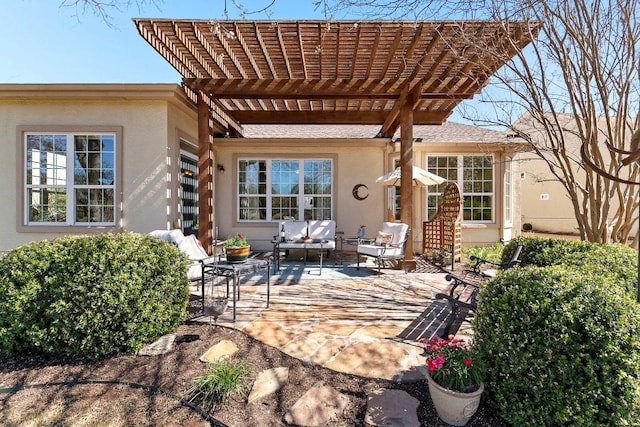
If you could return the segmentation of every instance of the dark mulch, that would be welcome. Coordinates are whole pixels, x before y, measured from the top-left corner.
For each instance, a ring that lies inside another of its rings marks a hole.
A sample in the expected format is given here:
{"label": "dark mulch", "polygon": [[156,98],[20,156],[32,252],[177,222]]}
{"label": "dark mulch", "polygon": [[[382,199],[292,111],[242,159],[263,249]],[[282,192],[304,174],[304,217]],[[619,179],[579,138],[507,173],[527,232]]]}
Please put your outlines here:
{"label": "dark mulch", "polygon": [[[418,416],[422,426],[446,426],[438,418],[431,404],[426,381],[404,384],[343,374],[320,367],[308,365],[252,338],[238,331],[204,324],[182,325],[177,332],[178,336],[197,339],[185,339],[166,355],[152,357],[122,356],[96,362],[34,354],[14,358],[0,357],[0,426],[39,425],[96,425],[129,426],[133,425],[192,426],[220,425],[235,426],[274,426],[285,425],[284,414],[308,388],[321,381],[349,396],[350,403],[346,411],[329,425],[336,426],[363,426],[368,394],[380,388],[402,389],[420,401]],[[254,375],[265,369],[282,366],[290,367],[289,380],[279,392],[258,402],[247,404],[246,399],[235,398],[207,413],[200,413],[198,407],[188,407],[181,401],[193,378],[204,374],[206,366],[197,359],[210,347],[223,339],[233,341],[239,348],[238,356],[251,364]],[[507,426],[487,408],[482,405],[468,426]]]}

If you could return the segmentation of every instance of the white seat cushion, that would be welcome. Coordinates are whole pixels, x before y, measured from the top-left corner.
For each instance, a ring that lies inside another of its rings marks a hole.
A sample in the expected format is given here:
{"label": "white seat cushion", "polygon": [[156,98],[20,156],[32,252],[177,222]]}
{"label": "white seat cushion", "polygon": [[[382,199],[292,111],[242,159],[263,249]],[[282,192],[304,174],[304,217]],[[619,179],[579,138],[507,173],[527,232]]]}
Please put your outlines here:
{"label": "white seat cushion", "polygon": [[209,257],[201,244],[198,240],[195,235],[184,236],[184,238],[178,246],[179,250],[187,255],[190,260],[194,261],[198,261]]}
{"label": "white seat cushion", "polygon": [[408,231],[408,225],[404,223],[383,222],[381,231],[384,233],[392,233],[393,237],[392,244],[396,245],[400,244],[406,240]]}
{"label": "white seat cushion", "polygon": [[357,248],[358,253],[375,257],[390,258],[403,258],[403,251],[402,247],[386,246],[369,245],[365,244],[360,244]]}

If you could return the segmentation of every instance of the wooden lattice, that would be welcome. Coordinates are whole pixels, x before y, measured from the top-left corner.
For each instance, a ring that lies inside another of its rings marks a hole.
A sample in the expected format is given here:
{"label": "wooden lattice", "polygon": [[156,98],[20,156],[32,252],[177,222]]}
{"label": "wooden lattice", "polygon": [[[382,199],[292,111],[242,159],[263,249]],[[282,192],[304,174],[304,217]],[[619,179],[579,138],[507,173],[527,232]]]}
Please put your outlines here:
{"label": "wooden lattice", "polygon": [[457,184],[453,183],[449,183],[446,187],[443,194],[443,203],[437,207],[436,214],[429,220],[423,222],[423,253],[427,256],[431,257],[435,254],[442,255],[443,252],[451,256],[452,266],[455,261],[460,261],[461,257],[461,240],[460,217],[461,196]]}

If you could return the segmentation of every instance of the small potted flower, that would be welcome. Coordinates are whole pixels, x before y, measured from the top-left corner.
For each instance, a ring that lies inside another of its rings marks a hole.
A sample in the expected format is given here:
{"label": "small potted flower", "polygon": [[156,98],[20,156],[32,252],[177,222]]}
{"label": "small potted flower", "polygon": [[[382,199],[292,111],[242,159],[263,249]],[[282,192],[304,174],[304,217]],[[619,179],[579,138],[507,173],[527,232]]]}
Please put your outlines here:
{"label": "small potted flower", "polygon": [[484,387],[483,382],[484,364],[477,356],[473,348],[466,345],[463,340],[450,335],[447,339],[434,337],[427,341],[421,340],[424,345],[426,360],[428,386],[433,403],[439,417],[444,421],[455,426],[465,426],[477,410]]}
{"label": "small potted flower", "polygon": [[228,238],[224,243],[225,250],[227,261],[230,263],[241,263],[246,261],[250,252],[250,246],[244,235],[239,233],[235,235]]}

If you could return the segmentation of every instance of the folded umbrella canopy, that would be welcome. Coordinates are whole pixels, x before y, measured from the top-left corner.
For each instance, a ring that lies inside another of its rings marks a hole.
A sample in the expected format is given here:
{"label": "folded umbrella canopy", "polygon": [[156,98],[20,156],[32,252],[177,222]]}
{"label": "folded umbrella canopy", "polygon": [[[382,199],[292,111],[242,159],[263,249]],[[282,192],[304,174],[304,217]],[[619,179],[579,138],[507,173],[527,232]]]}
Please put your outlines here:
{"label": "folded umbrella canopy", "polygon": [[[417,185],[424,186],[441,184],[447,181],[446,179],[420,168],[412,165],[412,179],[413,185]],[[401,170],[399,166],[393,171],[376,179],[376,183],[387,185],[400,186],[401,178]]]}

